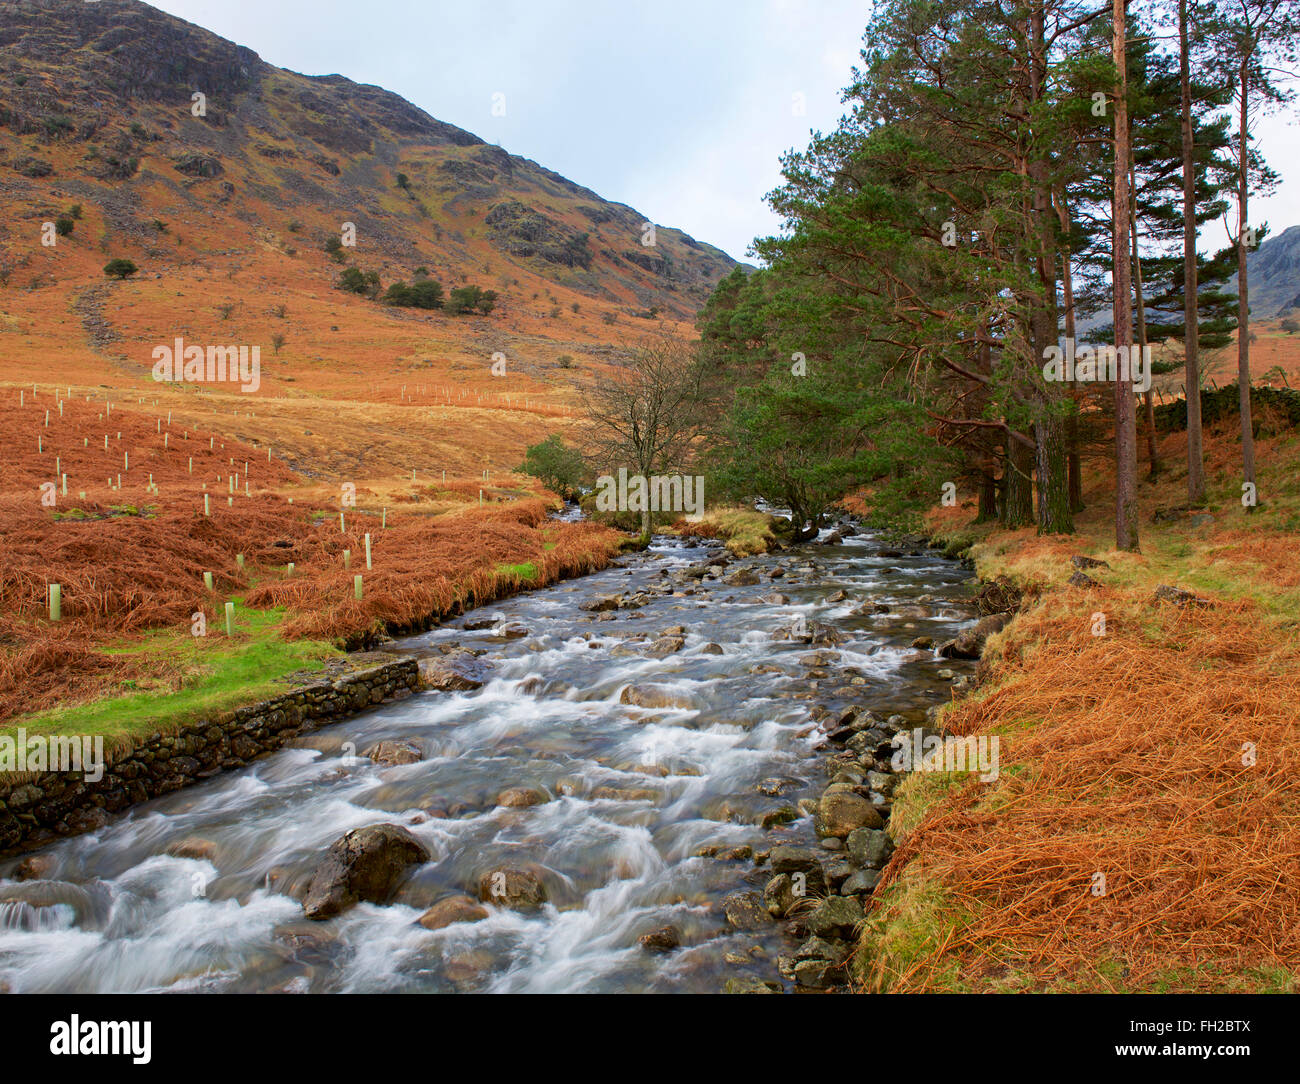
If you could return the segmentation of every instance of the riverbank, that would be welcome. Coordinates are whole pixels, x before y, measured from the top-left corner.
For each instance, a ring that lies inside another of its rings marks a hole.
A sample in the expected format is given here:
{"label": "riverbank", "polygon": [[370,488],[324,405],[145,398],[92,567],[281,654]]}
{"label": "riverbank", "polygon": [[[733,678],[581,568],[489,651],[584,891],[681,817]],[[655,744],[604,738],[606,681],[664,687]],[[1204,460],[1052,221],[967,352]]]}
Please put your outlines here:
{"label": "riverbank", "polygon": [[[184,456],[179,466],[149,463],[163,491],[134,506],[74,497],[49,506],[17,493],[0,494],[0,544],[7,557],[0,579],[0,735],[23,729],[30,735],[87,735],[118,755],[154,733],[163,734],[277,694],[289,679],[338,669],[348,651],[369,648],[489,601],[603,568],[620,549],[616,532],[590,524],[555,521],[547,513],[559,502],[524,479],[471,483],[463,481],[343,492],[351,499],[331,510],[325,493],[272,462],[258,488],[222,501],[189,474]],[[212,460],[202,473],[220,468],[219,458],[256,462],[256,449],[190,432],[193,444]],[[59,620],[49,614],[51,582],[62,588]],[[115,425],[148,429],[125,412],[113,415]]]}
{"label": "riverbank", "polygon": [[1300,715],[1300,588],[1294,545],[1300,524],[1300,439],[1292,429],[1259,442],[1260,490],[1266,503],[1247,517],[1235,476],[1236,441],[1221,431],[1207,443],[1208,507],[1185,509],[1185,435],[1166,436],[1159,447],[1168,473],[1142,487],[1141,554],[1113,551],[1113,492],[1104,479],[1088,491],[1075,536],[1043,537],[973,524],[974,502],[933,516],[937,541],[968,553],[982,580],[1008,579],[1025,597],[1017,616],[986,646],[979,687],[944,710],[939,721],[949,734],[998,737],[1002,764],[994,782],[939,772],[912,773],[898,788],[890,829],[898,850],[886,869],[861,932],[854,974],[865,989],[900,991],[1295,991],[1300,953]]}

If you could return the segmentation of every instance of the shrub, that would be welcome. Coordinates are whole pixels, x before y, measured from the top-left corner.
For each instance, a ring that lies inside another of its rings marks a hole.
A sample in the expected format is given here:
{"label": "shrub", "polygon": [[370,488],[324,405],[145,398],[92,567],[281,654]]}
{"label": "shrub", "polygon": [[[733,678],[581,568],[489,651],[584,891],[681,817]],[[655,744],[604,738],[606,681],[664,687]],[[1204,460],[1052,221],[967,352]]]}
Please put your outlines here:
{"label": "shrub", "polygon": [[103,268],[104,274],[123,280],[138,271],[138,267],[130,259],[117,258],[108,262]]}
{"label": "shrub", "polygon": [[565,498],[575,496],[584,476],[584,465],[580,452],[575,448],[566,445],[558,434],[552,434],[542,441],[527,448],[524,461],[519,470],[538,479],[549,489]]}
{"label": "shrub", "polygon": [[60,215],[55,220],[55,226],[57,234],[61,236],[68,236],[73,232],[74,226],[74,219],[68,215]]}
{"label": "shrub", "polygon": [[342,262],[344,255],[344,247],[341,240],[338,236],[330,236],[323,245],[323,250],[327,253],[337,262]]}
{"label": "shrub", "polygon": [[454,288],[451,292],[448,307],[454,314],[463,314],[477,311],[485,315],[493,310],[497,296],[494,290],[482,290],[478,285],[468,285]]}
{"label": "shrub", "polygon": [[337,284],[337,288],[360,295],[367,295],[373,289],[377,292],[379,280],[376,272],[363,272],[357,267],[348,267],[340,274]]}

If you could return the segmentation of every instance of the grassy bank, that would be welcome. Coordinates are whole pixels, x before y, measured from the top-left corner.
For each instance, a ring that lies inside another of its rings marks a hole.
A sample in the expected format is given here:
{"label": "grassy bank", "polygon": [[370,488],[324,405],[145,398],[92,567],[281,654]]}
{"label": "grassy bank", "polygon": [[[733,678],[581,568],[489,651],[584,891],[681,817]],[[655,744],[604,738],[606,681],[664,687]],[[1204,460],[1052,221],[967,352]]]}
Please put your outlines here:
{"label": "grassy bank", "polygon": [[[342,658],[345,649],[372,646],[387,635],[422,629],[434,620],[527,589],[605,567],[618,548],[619,535],[601,526],[552,522],[544,496],[507,494],[496,504],[473,503],[430,506],[417,500],[386,510],[359,503],[347,512],[344,531],[337,512],[267,493],[203,515],[189,509],[163,506],[130,516],[112,515],[93,503],[84,517],[57,516],[33,503],[9,502],[14,514],[0,531],[12,558],[0,578],[0,732],[103,735],[106,746],[124,748],[143,738],[283,691],[287,675],[308,677]],[[63,583],[64,617],[53,622],[45,612],[45,582]],[[234,603],[233,634],[226,634],[225,603]],[[366,535],[370,538],[371,568],[366,567]]]}
{"label": "grassy bank", "polygon": [[732,554],[738,557],[751,556],[768,552],[779,542],[778,532],[785,521],[747,506],[718,506],[706,510],[697,522],[677,521],[669,530],[683,537],[701,537],[721,539]]}
{"label": "grassy bank", "polygon": [[[1141,554],[1113,552],[1113,496],[1104,475],[1088,490],[1074,537],[1044,537],[971,524],[974,503],[935,515],[938,536],[969,552],[981,577],[1007,576],[1026,591],[1026,607],[987,647],[979,689],[945,709],[941,726],[954,735],[985,734],[999,737],[1000,775],[987,785],[964,775],[913,773],[899,788],[890,827],[898,845],[867,917],[855,962],[856,977],[868,990],[1084,990],[1117,991],[1295,990],[1300,959],[1300,792],[1300,573],[1296,561],[1300,506],[1300,439],[1293,430],[1260,443],[1260,491],[1267,503],[1247,517],[1242,505],[1230,424],[1208,446],[1208,516],[1176,510],[1186,499],[1185,436],[1177,433],[1161,442],[1167,473],[1142,487]],[[1109,569],[1087,569],[1097,586],[1069,586],[1075,553],[1107,561]],[[1177,585],[1210,603],[1178,605],[1153,599],[1159,585]]]}

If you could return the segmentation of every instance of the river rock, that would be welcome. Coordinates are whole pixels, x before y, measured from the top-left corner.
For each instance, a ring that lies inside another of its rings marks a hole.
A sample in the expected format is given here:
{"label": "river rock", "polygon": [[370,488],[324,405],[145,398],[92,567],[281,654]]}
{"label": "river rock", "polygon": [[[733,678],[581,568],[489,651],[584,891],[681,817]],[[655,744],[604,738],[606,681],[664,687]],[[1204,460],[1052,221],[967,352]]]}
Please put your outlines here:
{"label": "river rock", "polygon": [[365,750],[362,755],[376,763],[385,766],[391,766],[415,763],[423,760],[421,748],[412,741],[381,741]]}
{"label": "river rock", "polygon": [[480,921],[489,917],[489,911],[479,903],[466,895],[456,895],[444,899],[436,903],[421,915],[417,922],[427,930],[438,930],[456,923],[470,923]]}
{"label": "river rock", "polygon": [[625,688],[620,697],[620,703],[628,705],[652,709],[689,709],[695,707],[687,694],[660,685],[646,684],[644,685],[630,685]]}
{"label": "river rock", "polygon": [[510,808],[524,808],[546,803],[550,800],[549,794],[537,788],[520,786],[509,788],[501,792],[496,799],[497,805]]}
{"label": "river rock", "polygon": [[670,924],[644,934],[638,938],[638,943],[645,951],[653,953],[667,953],[681,946],[681,932],[676,926]]}
{"label": "river rock", "polygon": [[786,873],[781,873],[769,880],[765,886],[763,894],[764,905],[769,913],[775,918],[784,918],[799,897],[795,894],[793,881],[790,875]]}
{"label": "river rock", "polygon": [[725,654],[724,649],[717,643],[710,642],[704,645],[700,650],[700,654],[715,655],[721,655]]}
{"label": "river rock", "polygon": [[722,908],[729,925],[738,930],[755,930],[766,924],[770,919],[762,899],[757,892],[735,892],[723,899]]}
{"label": "river rock", "polygon": [[850,860],[860,867],[876,869],[882,868],[893,851],[894,846],[887,833],[881,829],[859,828],[849,833],[846,839],[847,852]]}
{"label": "river rock", "polygon": [[880,871],[873,869],[865,869],[856,872],[843,882],[840,887],[841,894],[847,896],[851,895],[868,894],[873,892],[880,879]]}
{"label": "river rock", "polygon": [[681,651],[685,642],[683,637],[663,637],[654,641],[642,652],[645,656],[653,658],[663,658],[671,654]]}
{"label": "river rock", "polygon": [[809,933],[817,937],[850,937],[863,918],[862,905],[854,898],[843,896],[825,898],[806,918],[806,927]]}
{"label": "river rock", "polygon": [[950,658],[979,659],[986,641],[988,637],[1002,630],[1009,621],[1012,615],[1007,613],[997,613],[983,618],[973,627],[962,632],[954,639],[946,642],[939,647],[939,655]]}
{"label": "river rock", "polygon": [[769,859],[774,874],[789,874],[794,882],[796,895],[800,895],[799,888],[802,883],[803,895],[820,895],[825,892],[826,884],[821,858],[818,852],[810,848],[783,844],[772,848]]}
{"label": "river rock", "polygon": [[427,862],[430,857],[429,851],[406,829],[394,824],[375,824],[352,830],[336,841],[314,873],[303,907],[306,917],[315,920],[323,920],[338,914],[359,901],[387,903],[409,867]]}
{"label": "river rock", "polygon": [[579,609],[586,612],[604,612],[618,609],[623,597],[621,594],[607,596],[599,596],[579,604]]}
{"label": "river rock", "polygon": [[420,676],[425,687],[439,691],[467,691],[480,688],[485,682],[458,669],[446,660],[421,659],[419,662]]}
{"label": "river rock", "polygon": [[810,642],[815,646],[833,646],[843,643],[844,638],[833,626],[813,623]]}
{"label": "river rock", "polygon": [[779,984],[764,981],[751,976],[728,978],[723,991],[728,994],[778,994],[782,992]]}
{"label": "river rock", "polygon": [[530,911],[538,909],[547,901],[548,895],[545,885],[538,874],[531,869],[515,868],[505,868],[484,873],[479,877],[478,894],[480,900],[518,911]]}
{"label": "river rock", "polygon": [[14,879],[18,881],[41,880],[47,879],[53,871],[56,865],[55,859],[47,854],[37,854],[28,856],[19,862],[13,873]]}
{"label": "river rock", "polygon": [[593,800],[639,801],[658,801],[662,796],[659,791],[648,788],[600,786],[592,790],[589,797]]}
{"label": "river rock", "polygon": [[164,852],[169,856],[179,858],[206,861],[210,861],[214,858],[217,849],[215,843],[209,840],[198,837],[187,837],[169,845]]}
{"label": "river rock", "polygon": [[868,800],[850,791],[833,792],[829,787],[818,804],[813,826],[820,837],[832,836],[842,839],[857,828],[880,828],[883,824],[880,814]]}
{"label": "river rock", "polygon": [[756,573],[749,569],[741,569],[724,578],[723,582],[729,586],[754,586],[760,584],[760,578]]}

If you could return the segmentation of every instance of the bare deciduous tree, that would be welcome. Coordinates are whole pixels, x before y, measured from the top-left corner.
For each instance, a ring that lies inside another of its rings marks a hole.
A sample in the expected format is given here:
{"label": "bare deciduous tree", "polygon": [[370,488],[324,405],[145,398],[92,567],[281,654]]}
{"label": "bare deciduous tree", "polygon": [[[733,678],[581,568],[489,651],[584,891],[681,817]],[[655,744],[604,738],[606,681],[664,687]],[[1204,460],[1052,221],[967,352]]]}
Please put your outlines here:
{"label": "bare deciduous tree", "polygon": [[[703,368],[694,346],[663,335],[637,345],[628,364],[601,378],[583,394],[584,423],[582,442],[588,459],[599,473],[623,467],[646,478],[682,464],[701,421]],[[642,535],[648,537],[651,527],[649,507],[641,509]]]}

